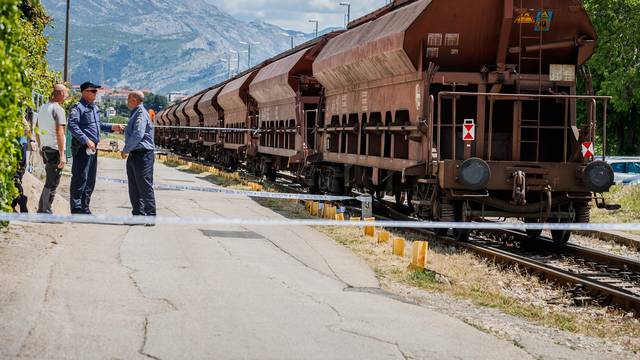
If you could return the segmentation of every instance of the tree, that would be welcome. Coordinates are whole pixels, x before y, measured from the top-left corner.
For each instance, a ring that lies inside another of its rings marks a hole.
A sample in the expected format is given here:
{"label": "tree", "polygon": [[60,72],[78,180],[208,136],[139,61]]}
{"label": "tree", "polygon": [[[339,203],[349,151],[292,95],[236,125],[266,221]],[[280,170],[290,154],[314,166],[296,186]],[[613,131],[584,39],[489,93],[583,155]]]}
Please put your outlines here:
{"label": "tree", "polygon": [[144,101],[146,109],[153,109],[157,112],[167,107],[168,103],[168,101],[167,97],[150,93],[146,93],[145,96],[145,101]]}
{"label": "tree", "polygon": [[588,64],[593,75],[594,87],[598,95],[613,95],[612,107],[609,112],[608,125],[609,143],[618,155],[636,155],[640,152],[640,33],[637,29],[640,19],[640,0],[585,0],[584,4],[590,14],[599,37],[598,42],[598,49]]}

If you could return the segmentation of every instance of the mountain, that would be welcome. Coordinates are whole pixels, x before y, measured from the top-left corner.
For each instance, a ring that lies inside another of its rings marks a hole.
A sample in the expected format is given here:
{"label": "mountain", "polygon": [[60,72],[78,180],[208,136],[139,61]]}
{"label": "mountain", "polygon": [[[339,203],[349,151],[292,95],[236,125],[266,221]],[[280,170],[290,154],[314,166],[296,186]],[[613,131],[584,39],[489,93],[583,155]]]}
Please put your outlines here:
{"label": "mountain", "polygon": [[[134,88],[149,89],[162,94],[171,91],[183,91],[193,93],[226,79],[228,71],[227,59],[231,50],[246,51],[248,46],[241,42],[259,43],[251,46],[251,61],[252,65],[290,48],[290,35],[297,35],[296,44],[309,39],[312,35],[283,29],[277,26],[261,21],[245,21],[239,20],[203,0],[81,0],[71,0],[70,55],[71,80],[75,84],[90,81],[101,83],[113,87],[129,86]],[[54,25],[47,31],[51,39],[48,58],[52,67],[60,71],[63,65],[66,0],[43,0],[43,4],[54,20]],[[247,52],[240,53],[240,71],[247,69]],[[232,54],[231,69],[236,72],[238,55]]]}

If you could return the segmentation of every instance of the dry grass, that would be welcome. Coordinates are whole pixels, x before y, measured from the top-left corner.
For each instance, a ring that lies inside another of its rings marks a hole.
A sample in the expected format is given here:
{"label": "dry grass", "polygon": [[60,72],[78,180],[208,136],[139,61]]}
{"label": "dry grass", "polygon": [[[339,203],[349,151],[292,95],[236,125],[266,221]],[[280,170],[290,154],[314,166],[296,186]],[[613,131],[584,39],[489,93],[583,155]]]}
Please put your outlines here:
{"label": "dry grass", "polygon": [[251,190],[247,182],[232,176],[231,173],[220,171],[216,174],[196,170],[188,165],[184,165],[173,159],[169,159],[161,161],[164,165],[175,168],[182,171],[197,175],[202,179],[219,186],[240,190]]}
{"label": "dry grass", "polygon": [[[591,214],[592,222],[603,223],[636,223],[640,222],[640,186],[620,186],[618,185],[613,187],[609,193],[605,194],[605,197],[608,203],[617,204],[622,206],[621,210],[610,211],[594,208]],[[640,232],[635,232],[639,234]]]}
{"label": "dry grass", "polygon": [[97,152],[99,157],[115,159],[124,161],[121,156],[120,152],[115,152],[109,151],[101,150]]}

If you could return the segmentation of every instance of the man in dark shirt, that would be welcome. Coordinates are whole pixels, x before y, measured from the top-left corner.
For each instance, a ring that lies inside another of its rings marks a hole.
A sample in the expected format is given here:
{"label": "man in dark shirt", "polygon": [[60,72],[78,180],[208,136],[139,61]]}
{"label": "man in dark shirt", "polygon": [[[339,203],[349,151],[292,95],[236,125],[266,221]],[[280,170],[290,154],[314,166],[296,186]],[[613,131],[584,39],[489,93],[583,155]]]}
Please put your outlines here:
{"label": "man in dark shirt", "polygon": [[123,126],[101,124],[98,107],[94,104],[99,86],[89,82],[85,82],[81,86],[82,97],[80,102],[72,107],[68,121],[68,128],[73,138],[71,147],[73,159],[70,192],[70,205],[72,214],[91,214],[90,207],[90,201],[95,185],[97,169],[97,146],[100,140],[100,132],[123,132]]}
{"label": "man in dark shirt", "polygon": [[154,152],[155,148],[154,141],[154,129],[150,116],[143,104],[144,98],[144,93],[137,91],[129,93],[128,102],[128,106],[131,111],[130,119],[125,131],[125,146],[122,152],[122,158],[127,160],[127,170],[130,200],[132,205],[132,214],[135,216],[156,216],[156,205],[153,187],[153,172],[155,156]]}

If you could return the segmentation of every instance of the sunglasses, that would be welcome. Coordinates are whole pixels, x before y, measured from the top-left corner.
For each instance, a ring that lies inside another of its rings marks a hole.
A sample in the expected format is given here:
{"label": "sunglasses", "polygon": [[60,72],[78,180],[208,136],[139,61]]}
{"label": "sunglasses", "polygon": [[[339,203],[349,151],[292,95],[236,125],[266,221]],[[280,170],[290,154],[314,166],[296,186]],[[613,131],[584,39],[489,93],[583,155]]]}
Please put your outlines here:
{"label": "sunglasses", "polygon": [[84,90],[92,93],[96,93],[99,91],[96,89],[86,89],[88,90]]}

